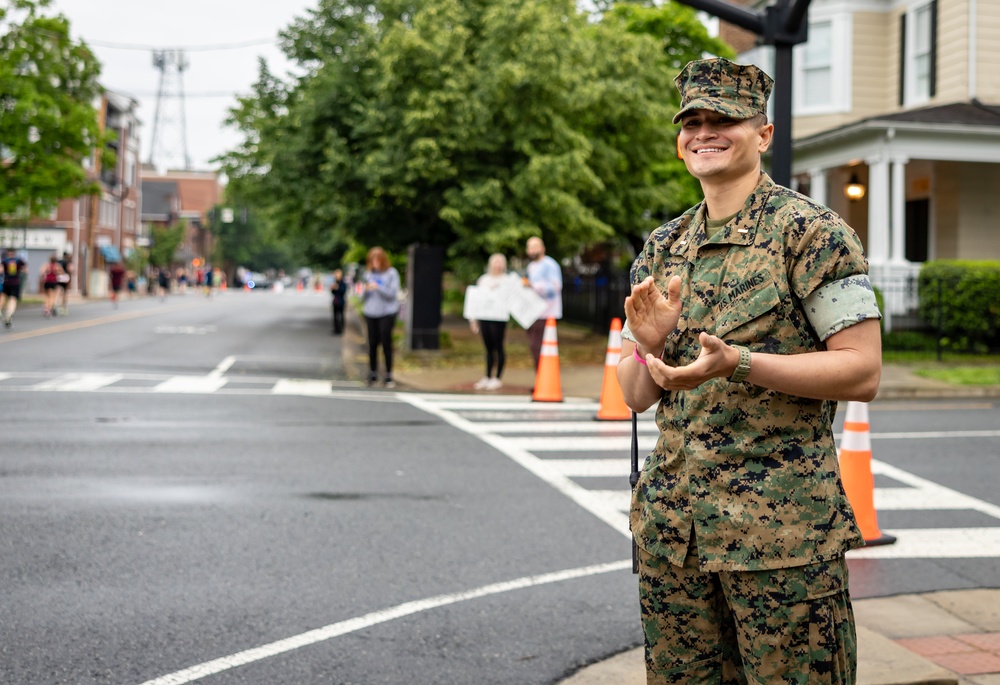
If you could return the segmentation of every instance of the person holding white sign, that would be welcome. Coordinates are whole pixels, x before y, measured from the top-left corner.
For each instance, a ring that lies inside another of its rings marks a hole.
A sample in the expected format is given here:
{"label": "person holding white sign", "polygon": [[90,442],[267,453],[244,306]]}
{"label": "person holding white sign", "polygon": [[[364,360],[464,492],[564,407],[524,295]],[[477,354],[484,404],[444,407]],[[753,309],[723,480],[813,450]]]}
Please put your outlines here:
{"label": "person holding white sign", "polygon": [[490,256],[486,272],[478,278],[476,286],[467,289],[465,312],[473,332],[481,334],[486,353],[486,375],[474,384],[476,390],[499,390],[502,386],[501,378],[506,361],[504,345],[506,328],[509,317],[509,299],[514,290],[521,287],[518,275],[507,273],[507,261],[503,254],[495,253]]}

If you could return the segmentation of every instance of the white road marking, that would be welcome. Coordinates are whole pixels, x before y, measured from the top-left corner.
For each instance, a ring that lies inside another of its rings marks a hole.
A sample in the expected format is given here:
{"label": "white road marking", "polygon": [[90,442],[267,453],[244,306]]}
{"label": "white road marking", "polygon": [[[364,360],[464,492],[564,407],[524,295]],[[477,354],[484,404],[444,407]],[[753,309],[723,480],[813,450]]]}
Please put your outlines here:
{"label": "white road marking", "polygon": [[564,475],[571,478],[580,477],[622,477],[626,483],[631,470],[629,454],[625,452],[621,458],[615,459],[546,459],[545,463]]}
{"label": "white road marking", "polygon": [[511,439],[493,434],[477,433],[473,423],[441,406],[446,403],[436,402],[421,396],[400,394],[399,398],[435,416],[464,432],[476,435],[483,441],[496,449],[605,522],[623,535],[631,537],[628,525],[628,518],[617,507],[610,505],[606,499],[581,486],[562,473],[547,460],[540,459],[527,450],[523,445],[514,443]]}
{"label": "white road marking", "polygon": [[94,391],[117,382],[122,378],[122,374],[80,373],[68,373],[33,386],[32,390],[45,391],[82,392]]}
{"label": "white road marking", "polygon": [[[509,434],[516,433],[547,434],[590,433],[607,436],[615,436],[619,435],[630,436],[631,428],[629,421],[613,422],[595,422],[575,421],[556,422],[548,421],[490,421],[475,423],[477,432],[486,433]],[[639,434],[658,434],[658,428],[655,422],[640,417],[637,426]]]}
{"label": "white road marking", "polygon": [[207,376],[174,376],[152,388],[153,393],[177,393],[208,394],[217,391],[227,383],[227,379]]}
{"label": "white road marking", "polygon": [[444,606],[498,594],[631,568],[631,559],[532,576],[493,584],[462,592],[447,594],[409,602],[329,625],[294,636],[186,668],[142,683],[142,685],[183,685],[205,677],[303,647],[368,628],[399,618]]}
{"label": "white road marking", "polygon": [[238,358],[234,356],[226,356],[209,374],[210,377],[222,377],[232,366]]}
{"label": "white road marking", "polygon": [[284,395],[313,396],[330,396],[332,393],[332,386],[330,381],[326,381],[303,379],[280,379],[275,384],[271,390],[271,394]]}
{"label": "white road marking", "polygon": [[[931,503],[941,501],[951,504],[950,508],[972,509],[1000,520],[1000,506],[977,499],[915,475],[886,463],[876,460],[872,460],[872,474],[882,474],[918,490]],[[877,497],[880,488],[876,488],[875,492]]]}
{"label": "white road marking", "polygon": [[1000,556],[1000,527],[978,528],[942,528],[881,530],[898,538],[893,544],[857,549],[847,553],[847,559],[979,558],[990,558]]}
{"label": "white road marking", "polygon": [[[494,420],[476,424],[469,420],[469,415],[458,415],[447,408],[464,409],[469,405],[454,397],[442,400],[440,396],[410,397],[400,395],[402,399],[439,417],[457,428],[478,437],[532,472],[625,535],[629,535],[627,520],[630,498],[629,490],[587,490],[574,482],[572,478],[611,477],[627,479],[630,469],[630,426],[625,425],[625,435],[617,435],[623,427],[617,426],[612,430],[567,417],[566,421],[495,421],[500,417],[491,412],[483,412],[483,417]],[[920,559],[939,558],[1000,558],[1000,526],[994,527],[882,530],[897,537],[895,544],[851,551],[850,558]],[[892,478],[908,487],[875,487],[874,492],[876,510],[974,510],[1000,520],[1000,507],[941,485],[880,461],[872,460],[872,473]],[[961,437],[978,438],[1000,437],[999,430],[960,431],[940,431],[871,433],[872,440],[885,439],[937,440]],[[623,457],[608,459],[540,459],[532,453],[547,451],[589,452],[602,451],[619,452]],[[655,441],[655,425],[640,418],[640,454],[644,457]],[[505,437],[499,433],[548,434],[525,437]],[[520,412],[509,414],[512,419],[521,419]],[[566,436],[576,432],[589,435]]]}
{"label": "white road marking", "polygon": [[[871,439],[876,440],[895,440],[899,439],[906,440],[938,439],[967,438],[985,438],[1000,437],[1000,430],[959,430],[955,431],[900,432],[874,433],[870,433]],[[840,434],[836,438],[840,440]]]}
{"label": "white road marking", "polygon": [[[630,454],[631,438],[630,433],[621,436],[553,437],[529,437],[507,438],[508,443],[517,447],[534,452],[547,452],[554,451],[577,452],[597,451],[606,452],[616,452],[626,455]],[[656,436],[640,435],[638,441],[639,452],[644,455],[652,450],[656,442]]]}

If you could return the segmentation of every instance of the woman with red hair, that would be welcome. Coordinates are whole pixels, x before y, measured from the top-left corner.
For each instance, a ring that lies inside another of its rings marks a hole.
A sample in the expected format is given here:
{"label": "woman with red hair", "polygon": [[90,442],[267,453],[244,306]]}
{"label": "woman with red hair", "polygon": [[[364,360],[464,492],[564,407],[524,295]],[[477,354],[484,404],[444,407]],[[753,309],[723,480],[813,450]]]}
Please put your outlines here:
{"label": "woman with red hair", "polygon": [[363,312],[367,325],[369,352],[369,371],[368,386],[376,385],[378,378],[378,346],[382,347],[385,363],[384,387],[389,388],[396,387],[392,375],[393,361],[392,332],[399,309],[400,276],[396,269],[390,265],[388,255],[381,247],[373,247],[368,251],[366,260],[365,287],[362,294],[363,304]]}

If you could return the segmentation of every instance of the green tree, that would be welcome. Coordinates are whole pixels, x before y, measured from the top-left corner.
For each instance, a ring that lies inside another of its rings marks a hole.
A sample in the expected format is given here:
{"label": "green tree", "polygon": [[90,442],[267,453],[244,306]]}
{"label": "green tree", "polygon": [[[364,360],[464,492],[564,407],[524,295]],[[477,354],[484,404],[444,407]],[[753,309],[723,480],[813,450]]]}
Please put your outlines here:
{"label": "green tree", "polygon": [[[296,235],[328,255],[356,244],[379,244],[397,251],[414,242],[447,244],[453,264],[474,263],[477,270],[486,252],[519,252],[527,236],[540,233],[555,256],[573,254],[584,245],[631,236],[638,241],[682,196],[670,117],[677,100],[669,78],[679,70],[667,67],[680,58],[663,47],[669,35],[656,35],[649,25],[610,13],[596,23],[577,11],[574,0],[430,0],[357,2],[321,0],[318,8],[283,32],[285,54],[300,65],[304,75],[285,83],[262,68],[253,95],[239,101],[230,121],[243,135],[243,144],[222,160],[232,184],[286,235]],[[715,47],[703,30],[684,41],[684,50]],[[676,17],[693,11],[671,7]]]}
{"label": "green tree", "polygon": [[216,206],[213,211],[214,218],[209,228],[216,240],[211,262],[223,267],[228,274],[234,274],[237,267],[242,266],[252,271],[287,270],[296,265],[296,251],[293,243],[276,235],[271,225],[249,210],[249,205],[245,200],[230,193],[226,204],[231,208],[238,208],[230,222],[222,221],[222,206]]}
{"label": "green tree", "polygon": [[21,220],[50,213],[61,199],[97,191],[96,182],[89,179],[81,161],[95,149],[104,149],[94,102],[102,92],[98,83],[100,65],[86,44],[71,41],[68,21],[61,15],[44,17],[39,10],[49,5],[49,0],[12,0],[0,7],[0,222],[6,217],[16,217]]}
{"label": "green tree", "polygon": [[153,226],[151,230],[152,243],[149,249],[149,256],[150,264],[159,267],[169,267],[173,262],[174,255],[183,240],[187,230],[187,221],[182,219],[170,226]]}
{"label": "green tree", "polygon": [[[618,2],[603,15],[603,23],[619,25],[629,32],[651,36],[661,47],[660,68],[668,75],[677,75],[689,61],[701,59],[707,54],[728,58],[735,56],[731,47],[723,41],[712,37],[693,9],[675,2],[667,1],[658,6],[648,2]],[[671,154],[650,165],[655,184],[669,188],[663,203],[652,208],[660,220],[674,218],[701,200],[702,196],[699,183],[686,170],[683,160]],[[680,103],[679,91],[672,85],[666,91],[671,115],[679,109]],[[629,235],[637,250],[642,244],[636,240],[637,234],[633,232]],[[662,123],[676,135],[677,130],[668,120]]]}

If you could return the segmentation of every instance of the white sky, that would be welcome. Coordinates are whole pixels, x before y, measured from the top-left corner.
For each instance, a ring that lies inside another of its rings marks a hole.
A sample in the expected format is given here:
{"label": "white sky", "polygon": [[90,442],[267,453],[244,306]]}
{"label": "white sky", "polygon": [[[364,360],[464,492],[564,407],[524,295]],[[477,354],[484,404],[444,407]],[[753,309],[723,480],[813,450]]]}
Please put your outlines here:
{"label": "white sky", "polygon": [[[184,48],[189,67],[183,72],[184,116],[188,152],[194,169],[210,169],[209,159],[235,146],[239,140],[237,133],[221,124],[237,95],[247,94],[258,75],[257,62],[260,55],[268,61],[272,73],[283,77],[290,67],[276,45],[277,33],[317,4],[315,0],[116,0],[54,0],[46,13],[60,12],[68,18],[72,37],[86,41],[102,64],[101,84],[108,89],[128,95],[139,101],[143,163],[149,159],[161,72],[153,66],[152,50]],[[173,97],[162,101],[157,166],[182,167],[183,153],[180,99]],[[175,70],[170,70],[165,85],[174,96],[182,89]],[[195,50],[200,46],[230,45],[251,42],[259,43],[249,47],[221,50]],[[107,43],[148,46],[141,50],[103,47],[94,43]]]}

